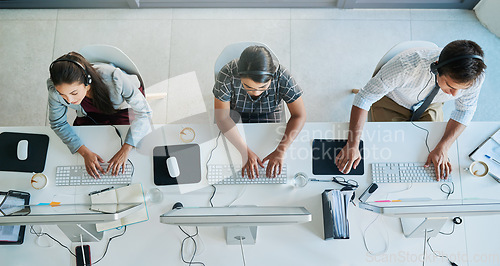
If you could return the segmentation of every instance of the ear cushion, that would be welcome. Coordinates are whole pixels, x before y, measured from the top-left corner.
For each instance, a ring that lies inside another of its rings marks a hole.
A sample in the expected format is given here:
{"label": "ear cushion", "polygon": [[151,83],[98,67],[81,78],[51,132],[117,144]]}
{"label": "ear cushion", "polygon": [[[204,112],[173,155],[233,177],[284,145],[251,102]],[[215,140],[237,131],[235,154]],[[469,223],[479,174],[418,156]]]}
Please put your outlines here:
{"label": "ear cushion", "polygon": [[433,73],[435,75],[439,74],[438,73],[438,64],[436,62],[432,62],[434,63],[431,63],[430,68],[431,73]]}

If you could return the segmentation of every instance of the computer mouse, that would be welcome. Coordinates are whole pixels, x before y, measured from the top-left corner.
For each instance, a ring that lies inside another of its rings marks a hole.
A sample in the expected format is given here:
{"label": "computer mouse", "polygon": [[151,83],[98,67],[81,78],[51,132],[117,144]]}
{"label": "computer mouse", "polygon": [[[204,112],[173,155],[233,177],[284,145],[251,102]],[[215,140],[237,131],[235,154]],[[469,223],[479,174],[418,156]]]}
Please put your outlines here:
{"label": "computer mouse", "polygon": [[169,157],[168,159],[167,157],[166,163],[169,174],[172,178],[178,177],[180,174],[180,172],[178,164],[176,157]]}
{"label": "computer mouse", "polygon": [[17,149],[17,155],[18,159],[23,161],[27,159],[28,155],[28,140],[21,140],[18,142]]}

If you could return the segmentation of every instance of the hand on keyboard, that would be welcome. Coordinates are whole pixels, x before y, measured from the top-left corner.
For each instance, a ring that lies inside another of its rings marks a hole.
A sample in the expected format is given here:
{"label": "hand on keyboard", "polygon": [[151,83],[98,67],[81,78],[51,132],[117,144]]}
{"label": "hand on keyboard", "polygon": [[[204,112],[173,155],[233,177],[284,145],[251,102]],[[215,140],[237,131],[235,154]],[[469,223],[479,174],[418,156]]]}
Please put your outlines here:
{"label": "hand on keyboard", "polygon": [[284,152],[276,150],[264,158],[262,162],[265,163],[267,160],[268,162],[266,169],[266,176],[275,178],[276,176],[281,174],[283,162],[284,154]]}
{"label": "hand on keyboard", "polygon": [[447,155],[447,151],[445,149],[438,147],[437,147],[433,150],[432,150],[428,156],[427,160],[425,164],[425,167],[429,167],[431,163],[434,165],[434,169],[436,174],[436,177],[438,181],[441,179],[447,179],[449,176],[452,170],[451,163],[450,163]]}
{"label": "hand on keyboard", "polygon": [[241,172],[241,176],[244,177],[245,173],[247,173],[247,176],[251,179],[260,177],[259,176],[259,170],[258,168],[259,166],[263,168],[265,167],[263,163],[259,157],[249,148],[247,146],[247,157],[246,164],[243,160],[244,165]]}
{"label": "hand on keyboard", "polygon": [[106,170],[106,174],[107,173],[111,170],[111,174],[114,176],[118,175],[120,168],[122,174],[124,173],[125,165],[127,161],[129,153],[133,147],[134,146],[128,145],[130,144],[125,143],[117,153],[108,161],[109,165]]}
{"label": "hand on keyboard", "polygon": [[93,152],[85,146],[84,145],[79,148],[78,153],[80,153],[84,159],[85,163],[85,167],[88,174],[94,178],[100,178],[99,170],[102,174],[106,173],[100,164],[105,162],[99,155]]}

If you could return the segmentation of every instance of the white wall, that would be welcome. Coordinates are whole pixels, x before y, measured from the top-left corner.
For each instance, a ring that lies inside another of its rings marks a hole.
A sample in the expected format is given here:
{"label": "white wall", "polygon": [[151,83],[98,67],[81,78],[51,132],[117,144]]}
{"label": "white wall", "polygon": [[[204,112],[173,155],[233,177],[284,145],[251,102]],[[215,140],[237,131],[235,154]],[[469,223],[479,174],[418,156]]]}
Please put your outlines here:
{"label": "white wall", "polygon": [[486,27],[493,33],[500,38],[500,0],[483,0],[478,3],[474,9],[478,18],[482,24]]}

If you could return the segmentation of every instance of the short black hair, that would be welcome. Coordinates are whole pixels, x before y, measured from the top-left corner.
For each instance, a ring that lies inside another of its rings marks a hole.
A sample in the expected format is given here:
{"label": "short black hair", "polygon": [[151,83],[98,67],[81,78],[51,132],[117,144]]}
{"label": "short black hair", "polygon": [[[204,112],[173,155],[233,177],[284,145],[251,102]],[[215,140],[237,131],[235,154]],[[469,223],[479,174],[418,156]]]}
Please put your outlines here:
{"label": "short black hair", "polygon": [[[475,58],[464,58],[450,63],[438,68],[439,75],[445,75],[449,77],[454,81],[461,84],[469,83],[475,80],[478,76],[482,74],[486,68],[486,64],[482,60]],[[478,44],[473,41],[467,40],[456,40],[445,46],[441,52],[438,63],[443,62],[456,57],[466,55],[476,55],[484,57],[484,52]]]}
{"label": "short black hair", "polygon": [[[238,64],[238,72],[241,78],[245,78],[247,77],[258,83],[265,83],[272,79],[273,75],[277,68],[274,62],[270,51],[263,46],[248,46],[242,53],[239,59]],[[246,73],[244,72],[257,71],[266,72],[270,74],[258,74]]]}

